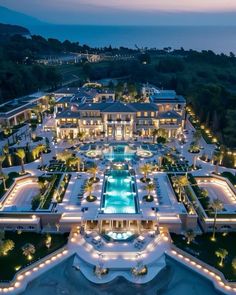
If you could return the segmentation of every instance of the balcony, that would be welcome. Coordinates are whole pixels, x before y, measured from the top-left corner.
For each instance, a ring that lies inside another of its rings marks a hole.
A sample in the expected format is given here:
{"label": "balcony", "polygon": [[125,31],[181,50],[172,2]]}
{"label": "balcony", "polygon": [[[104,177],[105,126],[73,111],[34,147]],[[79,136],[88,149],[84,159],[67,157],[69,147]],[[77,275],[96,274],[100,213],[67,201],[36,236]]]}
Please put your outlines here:
{"label": "balcony", "polygon": [[154,123],[152,122],[147,123],[143,124],[145,123],[137,123],[136,126],[139,127],[148,127],[152,126],[150,127],[154,126]]}
{"label": "balcony", "polygon": [[161,129],[162,128],[176,129],[180,127],[181,127],[181,123],[180,122],[178,123],[179,122],[173,123],[174,122],[166,123],[161,123],[161,121],[159,125]]}
{"label": "balcony", "polygon": [[117,124],[121,125],[130,124],[131,122],[131,120],[107,120],[106,124],[107,123],[109,125]]}

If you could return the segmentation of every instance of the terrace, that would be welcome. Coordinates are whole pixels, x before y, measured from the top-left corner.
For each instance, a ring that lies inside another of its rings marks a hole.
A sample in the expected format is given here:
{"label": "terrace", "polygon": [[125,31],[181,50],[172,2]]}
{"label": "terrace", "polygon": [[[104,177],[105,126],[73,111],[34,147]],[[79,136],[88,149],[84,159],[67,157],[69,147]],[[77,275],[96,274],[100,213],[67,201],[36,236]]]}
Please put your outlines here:
{"label": "terrace", "polygon": [[235,208],[236,200],[236,194],[233,188],[230,187],[226,180],[221,179],[213,177],[203,178],[205,177],[194,177],[197,182],[199,188],[207,191],[210,202],[211,202],[216,199],[219,199],[223,204],[223,210],[218,212],[220,214],[230,214],[235,213],[236,207]]}
{"label": "terrace", "polygon": [[32,209],[32,202],[33,198],[39,194],[40,192],[39,186],[37,182],[37,179],[29,177],[25,177],[27,178],[23,178],[23,183],[22,181],[18,181],[10,191],[4,199],[1,204],[1,210],[4,211],[31,211]]}
{"label": "terrace", "polygon": [[[170,170],[175,177],[189,171],[191,159],[182,153],[171,142],[166,145],[154,144],[143,142],[108,142],[71,143],[66,144],[61,140],[58,145],[53,145],[53,158],[45,157],[48,172],[41,177],[49,180],[46,184],[46,190],[41,194],[42,198],[36,209],[34,214],[38,219],[39,229],[41,224],[40,215],[47,215],[49,221],[54,214],[60,216],[57,221],[61,231],[66,231],[72,229],[70,241],[68,247],[70,255],[74,251],[79,255],[81,270],[85,265],[84,256],[91,263],[89,276],[98,281],[95,277],[93,267],[97,267],[98,262],[102,261],[104,267],[109,269],[109,274],[116,273],[114,267],[131,269],[136,267],[140,254],[149,274],[144,276],[143,281],[148,280],[152,267],[152,262],[159,263],[155,259],[169,247],[170,242],[163,232],[168,229],[174,232],[181,232],[188,227],[200,232],[195,209],[196,200],[191,199],[195,191],[195,185],[184,188],[186,194],[182,200],[172,188],[170,180],[165,172]],[[224,204],[224,210],[218,211],[218,217],[235,215],[234,207],[236,202],[235,195],[231,186],[223,180],[218,183],[205,176],[203,182],[199,176],[195,176],[195,180],[199,189],[204,188],[208,193],[210,202],[218,197]],[[38,184],[26,182],[23,186],[18,186],[11,192],[2,209],[7,215],[14,211],[31,211],[32,200],[35,194],[39,194]],[[54,157],[65,150],[69,154],[70,158],[79,159],[79,164],[70,164],[68,160]],[[146,164],[150,164],[152,170],[147,174],[148,181],[144,181],[140,167]],[[206,220],[210,218],[212,224],[212,213],[205,207],[204,212]],[[29,164],[29,171],[33,171],[35,176],[43,173]],[[91,174],[89,167],[98,167],[95,177]],[[154,189],[148,191],[147,184],[154,185]],[[153,198],[149,202],[146,193],[150,193]],[[89,191],[87,185],[93,186]],[[56,229],[54,223],[51,228]],[[84,271],[89,271],[87,266]],[[74,227],[78,227],[75,233]],[[193,174],[199,175],[199,172]],[[189,162],[184,157],[188,158]]]}

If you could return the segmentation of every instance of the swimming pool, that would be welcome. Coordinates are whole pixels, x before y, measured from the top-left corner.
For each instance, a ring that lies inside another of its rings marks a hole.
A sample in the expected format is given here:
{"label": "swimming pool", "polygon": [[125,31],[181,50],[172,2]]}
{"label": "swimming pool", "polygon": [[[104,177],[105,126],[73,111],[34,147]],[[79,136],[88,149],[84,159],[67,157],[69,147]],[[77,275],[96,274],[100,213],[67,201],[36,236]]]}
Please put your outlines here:
{"label": "swimming pool", "polygon": [[102,209],[103,213],[137,213],[136,193],[136,189],[134,176],[132,176],[128,170],[120,169],[115,170],[110,170],[105,176],[104,185],[104,189],[102,201]]}
{"label": "swimming pool", "polygon": [[113,145],[115,146],[111,146],[104,151],[104,155],[107,160],[115,162],[120,162],[129,161],[133,159],[136,151],[131,149],[128,145]]}

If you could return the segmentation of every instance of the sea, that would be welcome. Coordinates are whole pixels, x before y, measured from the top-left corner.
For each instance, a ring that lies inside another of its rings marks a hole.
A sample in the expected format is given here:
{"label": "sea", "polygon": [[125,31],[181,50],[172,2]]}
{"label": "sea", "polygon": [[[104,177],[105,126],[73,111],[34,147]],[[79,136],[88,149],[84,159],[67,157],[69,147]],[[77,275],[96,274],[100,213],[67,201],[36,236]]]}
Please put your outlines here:
{"label": "sea", "polygon": [[117,47],[121,46],[131,48],[156,48],[161,49],[165,47],[170,47],[173,49],[178,49],[182,47],[186,50],[191,49],[200,51],[203,50],[211,50],[217,53],[223,53],[228,54],[232,52],[236,54],[236,26],[112,26],[78,25],[53,25],[39,25],[29,27],[31,34],[41,35],[47,38],[49,37],[58,39],[62,41],[67,40],[74,41],[94,47],[103,47],[108,46]]}

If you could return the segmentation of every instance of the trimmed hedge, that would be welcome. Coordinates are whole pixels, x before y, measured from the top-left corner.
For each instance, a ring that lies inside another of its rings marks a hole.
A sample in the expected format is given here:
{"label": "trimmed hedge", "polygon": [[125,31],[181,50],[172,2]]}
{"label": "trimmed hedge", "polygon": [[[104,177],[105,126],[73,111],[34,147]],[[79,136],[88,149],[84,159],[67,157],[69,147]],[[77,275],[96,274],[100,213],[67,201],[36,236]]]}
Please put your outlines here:
{"label": "trimmed hedge", "polygon": [[[15,178],[20,177],[18,176],[23,176],[16,172],[10,172],[8,175],[8,179],[6,181],[6,187],[9,188],[13,183]],[[3,183],[1,183],[0,186],[0,200],[6,192],[4,189]]]}
{"label": "trimmed hedge", "polygon": [[221,177],[222,176],[226,178],[234,185],[236,185],[236,176],[234,175],[230,172],[225,172],[221,173]]}

